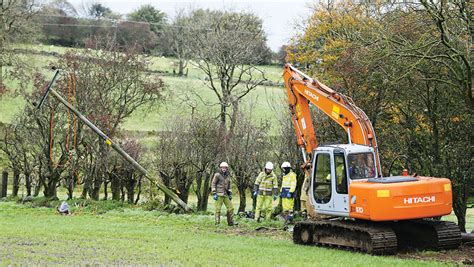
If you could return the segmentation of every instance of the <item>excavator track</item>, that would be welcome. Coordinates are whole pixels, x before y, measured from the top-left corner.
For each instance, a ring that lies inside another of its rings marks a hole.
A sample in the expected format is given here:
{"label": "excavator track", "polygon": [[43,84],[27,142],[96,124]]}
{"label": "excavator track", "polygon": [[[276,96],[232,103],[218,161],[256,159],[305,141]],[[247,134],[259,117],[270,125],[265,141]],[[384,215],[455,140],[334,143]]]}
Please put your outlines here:
{"label": "excavator track", "polygon": [[461,243],[461,233],[459,228],[454,222],[427,220],[413,220],[411,221],[404,221],[392,223],[392,227],[396,233],[398,238],[400,247],[405,247],[409,248],[411,247],[427,249],[433,249],[437,250],[444,249],[451,249],[459,247]]}
{"label": "excavator track", "polygon": [[356,250],[376,255],[387,254],[394,254],[397,250],[397,238],[395,233],[391,228],[381,224],[371,224],[366,222],[343,220],[345,221],[331,220],[323,220],[313,221],[307,220],[296,224],[293,233],[293,241],[298,244],[337,247]]}
{"label": "excavator track", "polygon": [[293,232],[293,241],[297,244],[336,247],[355,250],[377,255],[386,254],[395,254],[398,248],[446,249],[450,249],[459,247],[461,240],[461,234],[457,225],[451,222],[427,220],[417,220],[386,223],[379,223],[362,221],[342,220],[315,220],[317,221],[306,220],[295,224]]}

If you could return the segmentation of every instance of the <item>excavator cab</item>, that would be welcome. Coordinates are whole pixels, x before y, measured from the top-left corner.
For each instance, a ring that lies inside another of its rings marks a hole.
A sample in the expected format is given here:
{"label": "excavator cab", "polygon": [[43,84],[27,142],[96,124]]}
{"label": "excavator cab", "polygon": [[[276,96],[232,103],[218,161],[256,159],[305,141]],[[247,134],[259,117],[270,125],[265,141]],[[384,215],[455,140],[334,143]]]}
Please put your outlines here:
{"label": "excavator cab", "polygon": [[340,144],[342,145],[321,146],[314,150],[313,155],[313,168],[312,185],[311,183],[313,202],[317,212],[321,214],[349,217],[349,186],[352,181],[374,178],[377,177],[377,168],[375,164],[375,158],[374,149],[366,146],[350,144]]}

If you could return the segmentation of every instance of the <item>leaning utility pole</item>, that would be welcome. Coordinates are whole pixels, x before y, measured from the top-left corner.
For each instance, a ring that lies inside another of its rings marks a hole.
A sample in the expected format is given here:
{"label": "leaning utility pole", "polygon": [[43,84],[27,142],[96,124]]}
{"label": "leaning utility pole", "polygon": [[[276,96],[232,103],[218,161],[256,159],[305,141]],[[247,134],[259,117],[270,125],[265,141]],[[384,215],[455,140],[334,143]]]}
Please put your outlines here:
{"label": "leaning utility pole", "polygon": [[157,179],[153,179],[145,168],[144,168],[128,154],[116,143],[112,141],[109,137],[98,128],[84,116],[72,105],[67,101],[56,91],[52,87],[59,75],[60,70],[56,70],[56,71],[52,80],[48,86],[45,93],[41,99],[39,104],[36,105],[39,110],[43,103],[50,93],[60,102],[64,105],[71,111],[94,132],[104,139],[106,144],[110,146],[117,152],[138,171],[146,177],[151,183],[155,185],[168,196],[172,199],[182,208],[187,212],[191,211],[187,204],[180,199],[177,195]]}

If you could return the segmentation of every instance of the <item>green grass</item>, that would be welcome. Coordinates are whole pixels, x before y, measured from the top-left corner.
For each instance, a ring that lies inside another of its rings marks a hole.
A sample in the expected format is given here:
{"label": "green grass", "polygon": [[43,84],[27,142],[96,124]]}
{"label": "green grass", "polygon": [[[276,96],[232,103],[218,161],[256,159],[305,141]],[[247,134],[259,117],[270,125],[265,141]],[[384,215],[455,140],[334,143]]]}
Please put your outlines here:
{"label": "green grass", "polygon": [[[255,231],[256,222],[241,219],[239,227],[233,228],[225,226],[214,227],[212,216],[200,215],[171,215],[159,212],[146,212],[137,208],[126,208],[110,211],[101,215],[95,215],[90,212],[76,210],[74,216],[58,216],[52,208],[34,208],[3,201],[0,205],[0,265],[43,265],[60,264],[75,265],[98,264],[117,264],[188,265],[273,266],[277,265],[292,266],[334,265],[369,266],[428,266],[442,265],[438,262],[428,262],[402,259],[391,256],[374,256],[338,250],[294,245],[291,241],[290,233],[284,231],[260,232]],[[281,227],[278,222],[265,225],[271,227]]]}

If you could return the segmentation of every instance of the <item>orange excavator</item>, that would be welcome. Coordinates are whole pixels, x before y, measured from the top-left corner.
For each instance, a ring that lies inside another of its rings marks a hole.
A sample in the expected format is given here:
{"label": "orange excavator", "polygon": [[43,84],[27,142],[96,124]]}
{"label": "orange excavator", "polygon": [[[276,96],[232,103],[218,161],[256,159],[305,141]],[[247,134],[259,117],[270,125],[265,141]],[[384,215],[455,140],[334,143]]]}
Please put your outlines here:
{"label": "orange excavator", "polygon": [[[372,124],[366,114],[348,97],[343,95],[287,64],[284,68],[283,76],[288,95],[289,106],[296,134],[297,143],[301,150],[304,161],[311,165],[309,172],[310,182],[307,208],[310,218],[295,224],[293,231],[293,241],[298,244],[342,247],[362,251],[373,254],[394,254],[401,247],[410,247],[440,249],[455,248],[459,246],[461,241],[461,234],[457,224],[439,220],[439,218],[452,212],[452,194],[450,179],[416,176],[410,176],[406,173],[401,176],[383,177],[380,162],[376,137]],[[318,145],[310,111],[310,103],[342,127],[347,134],[348,144]]]}

